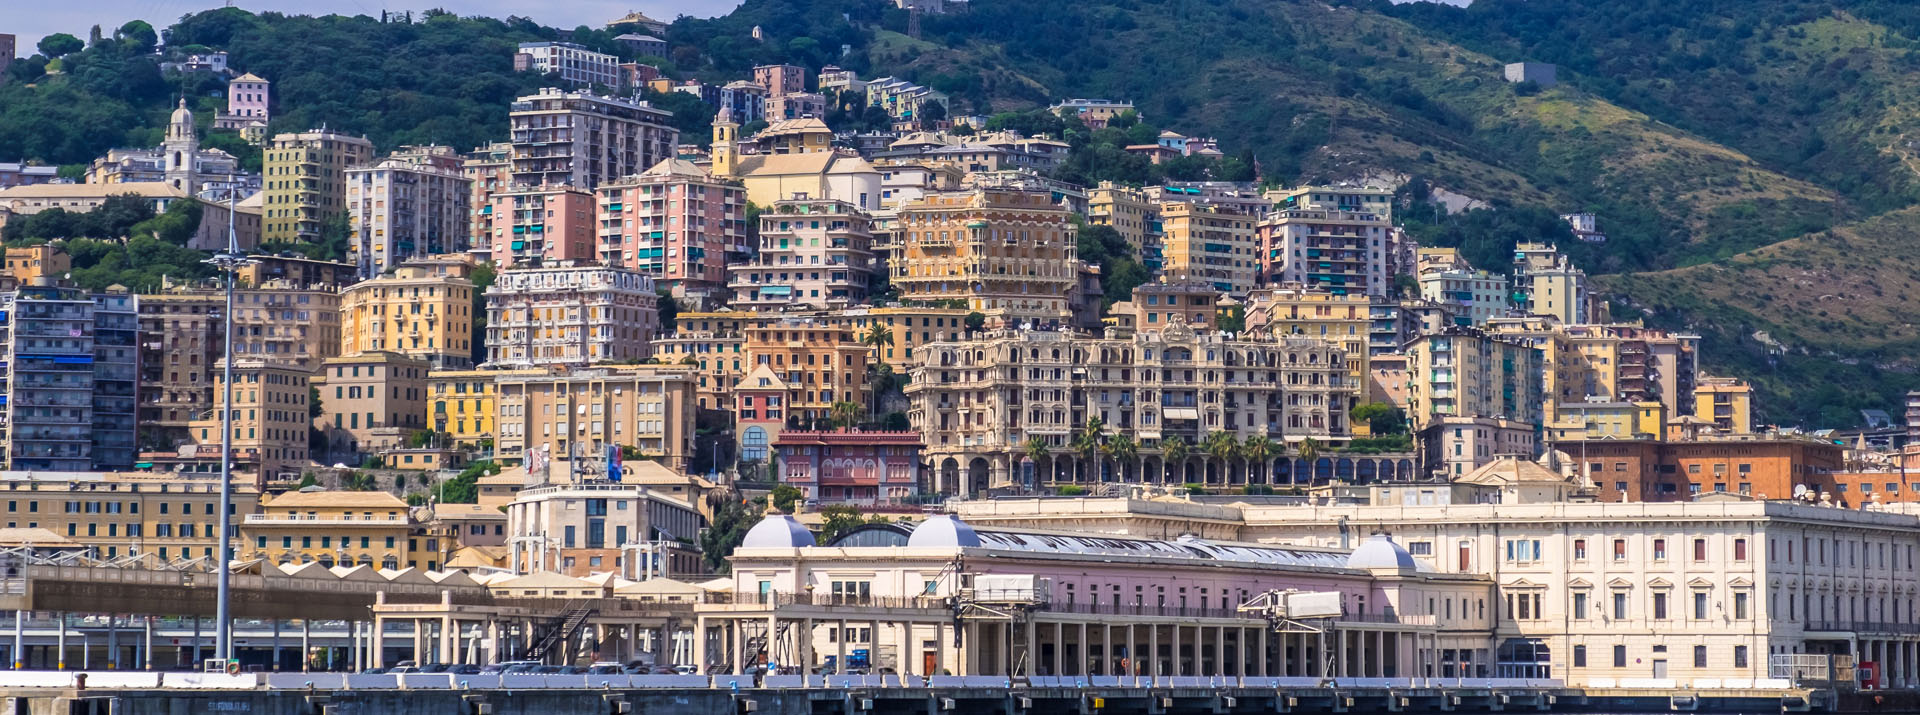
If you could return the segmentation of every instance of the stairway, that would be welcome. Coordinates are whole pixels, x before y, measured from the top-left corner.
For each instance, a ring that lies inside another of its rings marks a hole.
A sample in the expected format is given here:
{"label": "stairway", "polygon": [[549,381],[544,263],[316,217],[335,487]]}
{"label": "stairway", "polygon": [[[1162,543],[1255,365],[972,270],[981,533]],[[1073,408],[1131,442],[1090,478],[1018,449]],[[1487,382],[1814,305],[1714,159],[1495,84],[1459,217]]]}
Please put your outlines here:
{"label": "stairway", "polygon": [[546,629],[545,633],[524,656],[525,659],[544,662],[548,654],[568,643],[574,635],[578,633],[595,610],[591,608],[573,608],[568,610]]}

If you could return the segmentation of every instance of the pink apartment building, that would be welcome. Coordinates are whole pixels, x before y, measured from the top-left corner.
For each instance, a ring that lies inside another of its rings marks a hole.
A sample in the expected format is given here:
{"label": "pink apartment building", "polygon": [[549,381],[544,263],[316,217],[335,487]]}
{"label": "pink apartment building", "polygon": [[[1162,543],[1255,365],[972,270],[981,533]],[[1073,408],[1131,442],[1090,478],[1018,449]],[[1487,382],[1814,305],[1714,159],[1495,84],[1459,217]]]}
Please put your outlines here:
{"label": "pink apartment building", "polygon": [[264,122],[270,120],[270,82],[256,75],[248,73],[230,81],[227,93],[228,103],[227,114],[232,117],[249,119]]}
{"label": "pink apartment building", "polygon": [[753,68],[753,82],[767,88],[769,97],[777,97],[805,91],[806,68],[789,65],[764,65]]}
{"label": "pink apartment building", "polygon": [[543,186],[539,187],[515,187],[498,191],[492,195],[482,217],[490,227],[486,245],[491,245],[491,258],[503,267],[560,261],[583,261],[595,259],[593,225],[595,212],[593,194],[567,186]]}
{"label": "pink apartment building", "polygon": [[921,493],[918,455],[924,447],[918,432],[850,431],[844,432],[782,431],[772,443],[783,471],[782,481],[802,490],[809,499],[816,499],[821,503],[872,505],[900,502]]}
{"label": "pink apartment building", "polygon": [[670,158],[637,175],[603,185],[598,190],[598,258],[607,265],[628,267],[653,277],[656,284],[668,287],[676,298],[716,299],[726,291],[728,263],[745,261],[751,250],[746,241],[746,197],[744,188],[736,181],[715,178],[703,168],[683,160]]}

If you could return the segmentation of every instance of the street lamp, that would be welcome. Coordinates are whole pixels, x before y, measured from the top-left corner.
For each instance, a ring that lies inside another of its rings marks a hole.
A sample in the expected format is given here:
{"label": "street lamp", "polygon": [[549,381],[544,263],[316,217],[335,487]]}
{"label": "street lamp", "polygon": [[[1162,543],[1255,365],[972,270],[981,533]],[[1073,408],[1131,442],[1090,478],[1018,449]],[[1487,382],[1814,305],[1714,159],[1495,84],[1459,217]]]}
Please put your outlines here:
{"label": "street lamp", "polygon": [[216,633],[216,657],[223,661],[223,668],[233,657],[231,632],[230,593],[232,473],[233,451],[232,442],[234,350],[233,345],[235,290],[238,269],[256,262],[246,257],[237,244],[235,201],[236,188],[230,180],[227,195],[228,246],[226,250],[204,261],[225,275],[224,356],[222,418],[222,445],[220,487],[220,503],[217,522],[218,534]]}

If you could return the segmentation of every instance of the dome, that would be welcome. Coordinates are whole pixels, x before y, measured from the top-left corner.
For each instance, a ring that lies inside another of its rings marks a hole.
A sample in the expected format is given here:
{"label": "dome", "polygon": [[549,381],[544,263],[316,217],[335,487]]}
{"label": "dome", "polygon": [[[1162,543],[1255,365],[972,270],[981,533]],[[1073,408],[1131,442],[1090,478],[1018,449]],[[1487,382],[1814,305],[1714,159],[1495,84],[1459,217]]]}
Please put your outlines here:
{"label": "dome", "polygon": [[1386,569],[1417,570],[1418,565],[1411,554],[1385,534],[1376,534],[1370,537],[1350,554],[1346,567],[1356,569]]}
{"label": "dome", "polygon": [[743,548],[790,548],[815,546],[816,542],[811,532],[789,515],[773,514],[764,518],[749,531],[740,545]]}
{"label": "dome", "polygon": [[928,519],[915,528],[908,540],[907,547],[978,547],[983,544],[974,529],[953,515],[938,515]]}
{"label": "dome", "polygon": [[181,98],[176,109],[171,113],[171,124],[176,125],[193,125],[193,114],[187,107],[184,98]]}

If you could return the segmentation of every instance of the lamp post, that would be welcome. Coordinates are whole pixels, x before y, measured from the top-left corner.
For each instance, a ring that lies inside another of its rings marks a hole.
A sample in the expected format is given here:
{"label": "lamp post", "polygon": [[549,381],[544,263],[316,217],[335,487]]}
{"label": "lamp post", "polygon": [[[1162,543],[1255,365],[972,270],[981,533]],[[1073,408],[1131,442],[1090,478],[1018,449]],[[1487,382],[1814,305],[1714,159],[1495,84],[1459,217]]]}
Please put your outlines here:
{"label": "lamp post", "polygon": [[217,522],[218,535],[216,631],[216,657],[223,661],[222,666],[233,657],[231,632],[230,593],[232,473],[233,451],[232,442],[234,349],[233,344],[235,292],[238,269],[253,262],[237,246],[235,203],[236,187],[230,182],[227,195],[228,248],[205,261],[225,275],[223,399],[221,410],[222,445],[220,487],[220,503]]}

